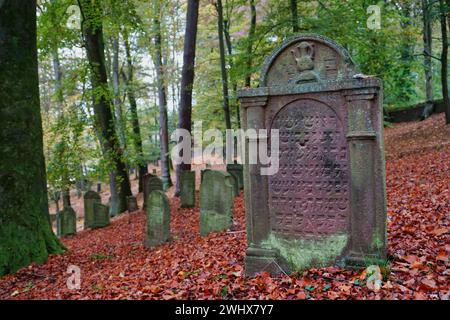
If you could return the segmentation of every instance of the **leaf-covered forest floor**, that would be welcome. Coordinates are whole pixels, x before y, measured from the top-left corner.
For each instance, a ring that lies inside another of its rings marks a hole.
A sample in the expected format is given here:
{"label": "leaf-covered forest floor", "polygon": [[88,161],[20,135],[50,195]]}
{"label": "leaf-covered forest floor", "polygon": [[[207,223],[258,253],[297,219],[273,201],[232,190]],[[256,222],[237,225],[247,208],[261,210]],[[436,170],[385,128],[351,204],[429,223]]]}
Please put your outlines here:
{"label": "leaf-covered forest floor", "polygon": [[[386,129],[387,184],[389,222],[388,226],[389,254],[390,264],[382,268],[384,277],[382,290],[375,292],[367,288],[363,270],[348,271],[333,267],[320,269],[312,269],[302,273],[275,279],[264,273],[252,279],[245,279],[243,270],[246,241],[243,195],[235,200],[235,223],[231,231],[199,237],[199,209],[179,209],[179,199],[171,198],[172,220],[171,224],[172,242],[148,251],[143,246],[145,216],[143,212],[122,215],[114,220],[111,226],[100,230],[84,231],[73,237],[63,240],[69,251],[63,255],[51,256],[46,264],[22,269],[15,275],[10,275],[0,279],[0,298],[5,299],[250,299],[450,299],[450,126],[445,126],[442,113],[422,122],[402,124]],[[68,290],[66,283],[69,276],[66,272],[69,265],[77,265],[81,270],[81,290]]]}

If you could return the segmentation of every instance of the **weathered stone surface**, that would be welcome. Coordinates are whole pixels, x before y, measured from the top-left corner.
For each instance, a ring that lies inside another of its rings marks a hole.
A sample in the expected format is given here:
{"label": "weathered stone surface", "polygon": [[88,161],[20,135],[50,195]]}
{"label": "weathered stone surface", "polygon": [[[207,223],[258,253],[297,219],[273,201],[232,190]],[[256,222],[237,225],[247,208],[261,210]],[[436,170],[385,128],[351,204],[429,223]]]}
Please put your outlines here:
{"label": "weathered stone surface", "polygon": [[116,198],[109,197],[108,201],[109,213],[110,217],[114,217],[120,214],[120,200],[117,196]]}
{"label": "weathered stone surface", "polygon": [[166,195],[163,191],[153,191],[148,198],[148,205],[146,209],[147,217],[145,240],[144,243],[145,247],[150,248],[154,247],[166,242],[170,239],[170,208],[169,201]]}
{"label": "weathered stone surface", "polygon": [[238,189],[240,190],[244,189],[243,169],[243,165],[241,164],[228,164],[227,167],[227,172],[234,176],[236,178],[238,185]]}
{"label": "weathered stone surface", "polygon": [[98,228],[102,228],[108,226],[110,223],[110,217],[109,210],[110,212],[109,206],[104,205],[100,203],[94,203],[94,220],[91,228],[95,229]]}
{"label": "weathered stone surface", "polygon": [[146,174],[144,177],[144,184],[143,188],[144,198],[144,210],[146,207],[148,198],[151,192],[159,190],[160,191],[164,191],[163,189],[163,185],[162,180],[155,175],[151,174]]}
{"label": "weathered stone surface", "polygon": [[386,227],[385,168],[383,152],[382,89],[381,80],[374,78],[357,76],[358,70],[344,49],[332,41],[321,36],[305,35],[288,40],[268,58],[261,74],[261,88],[239,91],[244,129],[257,129],[280,130],[279,172],[270,176],[261,176],[261,165],[244,165],[244,177],[249,247],[246,256],[246,273],[251,276],[258,272],[266,271],[276,274],[318,266],[339,265],[372,264],[386,259]]}
{"label": "weathered stone surface", "polygon": [[139,209],[136,197],[134,196],[129,196],[127,199],[127,205],[128,211],[129,213],[138,211]]}
{"label": "weathered stone surface", "polygon": [[212,169],[207,168],[202,170],[201,171],[201,182],[203,182],[204,173]]}
{"label": "weathered stone surface", "polygon": [[229,173],[232,179],[233,189],[234,196],[236,197],[238,196],[240,191],[239,189],[239,185],[238,178],[234,175],[230,173]]}
{"label": "weathered stone surface", "polygon": [[233,179],[231,175],[225,172],[213,170],[207,170],[204,173],[200,194],[200,231],[201,235],[206,235],[211,232],[218,232],[228,230],[232,225],[234,201],[234,192]]}
{"label": "weathered stone surface", "polygon": [[63,209],[65,210],[59,212],[56,216],[57,234],[60,237],[62,237],[76,234],[76,214],[72,207],[67,207]]}
{"label": "weathered stone surface", "polygon": [[195,171],[182,171],[181,176],[181,191],[180,195],[181,201],[181,207],[184,208],[190,208],[195,207]]}
{"label": "weathered stone surface", "polygon": [[101,198],[99,194],[93,191],[89,191],[85,193],[84,198],[84,228],[91,228],[93,227],[94,219],[94,204],[97,203],[101,203]]}

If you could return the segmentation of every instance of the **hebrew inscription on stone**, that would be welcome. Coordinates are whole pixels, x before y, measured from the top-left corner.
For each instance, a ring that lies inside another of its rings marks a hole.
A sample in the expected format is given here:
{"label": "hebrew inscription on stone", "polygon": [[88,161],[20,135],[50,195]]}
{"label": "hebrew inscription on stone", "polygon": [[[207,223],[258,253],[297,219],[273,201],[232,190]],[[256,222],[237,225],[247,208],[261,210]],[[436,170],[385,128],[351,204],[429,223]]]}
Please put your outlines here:
{"label": "hebrew inscription on stone", "polygon": [[280,135],[280,169],[277,175],[269,177],[269,205],[271,213],[271,230],[279,235],[287,238],[308,237],[317,237],[347,232],[349,223],[349,183],[348,150],[343,127],[340,119],[333,109],[323,104],[313,100],[299,100],[283,108],[275,117],[272,124],[272,129],[279,129]]}

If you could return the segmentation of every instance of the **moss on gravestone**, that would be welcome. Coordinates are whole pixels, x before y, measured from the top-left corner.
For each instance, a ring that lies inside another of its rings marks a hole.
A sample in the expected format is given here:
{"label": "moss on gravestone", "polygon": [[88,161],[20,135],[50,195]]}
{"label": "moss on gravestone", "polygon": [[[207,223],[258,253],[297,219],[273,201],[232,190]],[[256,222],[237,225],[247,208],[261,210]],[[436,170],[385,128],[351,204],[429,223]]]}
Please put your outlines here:
{"label": "moss on gravestone", "polygon": [[163,191],[157,190],[151,193],[148,198],[147,202],[148,204],[146,209],[147,217],[145,240],[144,243],[145,247],[150,248],[157,246],[163,243],[168,241],[170,237],[170,208],[169,201],[166,195]]}

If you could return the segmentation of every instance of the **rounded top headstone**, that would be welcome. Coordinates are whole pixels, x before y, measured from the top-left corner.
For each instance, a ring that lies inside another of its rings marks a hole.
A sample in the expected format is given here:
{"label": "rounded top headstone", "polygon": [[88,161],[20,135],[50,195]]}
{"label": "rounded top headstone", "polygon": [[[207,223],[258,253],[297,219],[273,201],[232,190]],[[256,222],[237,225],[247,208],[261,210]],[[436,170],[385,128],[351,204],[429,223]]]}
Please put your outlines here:
{"label": "rounded top headstone", "polygon": [[359,72],[356,66],[345,48],[332,40],[319,35],[309,34],[304,35],[299,35],[288,39],[268,57],[262,69],[260,83],[260,87],[284,86],[288,85],[293,86],[309,83],[329,81],[334,81],[347,78],[351,78]]}
{"label": "rounded top headstone", "polygon": [[84,194],[84,198],[87,199],[101,199],[100,195],[97,192],[90,190],[88,191]]}

